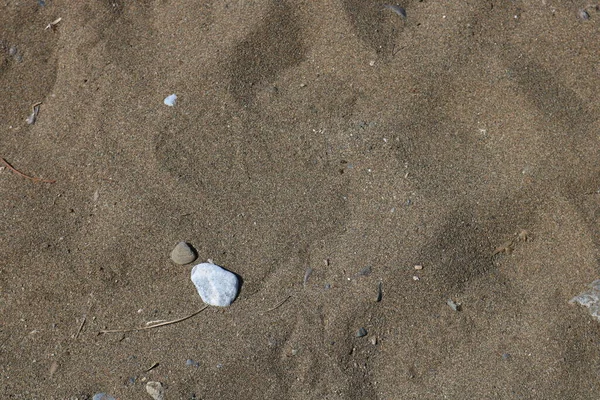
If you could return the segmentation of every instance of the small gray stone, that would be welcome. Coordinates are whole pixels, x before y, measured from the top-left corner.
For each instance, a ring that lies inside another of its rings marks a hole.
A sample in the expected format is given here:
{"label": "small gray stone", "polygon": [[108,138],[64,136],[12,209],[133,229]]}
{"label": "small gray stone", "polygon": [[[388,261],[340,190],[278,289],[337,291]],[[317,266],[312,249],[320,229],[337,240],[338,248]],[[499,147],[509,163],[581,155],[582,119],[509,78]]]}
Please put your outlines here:
{"label": "small gray stone", "polygon": [[186,362],[186,366],[190,366],[198,368],[200,366],[199,362],[196,361],[191,359],[187,359]]}
{"label": "small gray stone", "polygon": [[214,306],[229,306],[235,299],[238,293],[239,287],[239,282],[236,275],[212,263],[202,263],[195,266],[191,272],[191,279],[203,301],[207,304]]}
{"label": "small gray stone", "polygon": [[174,263],[181,265],[188,264],[194,261],[197,257],[195,250],[187,243],[182,241],[177,244],[171,253],[171,258]]}
{"label": "small gray stone", "polygon": [[366,336],[368,332],[367,331],[365,328],[362,327],[358,329],[355,335],[357,337],[362,337]]}
{"label": "small gray stone", "polygon": [[146,384],[146,390],[149,395],[155,400],[164,400],[164,389],[162,383],[158,382],[151,381]]}
{"label": "small gray stone", "polygon": [[105,393],[98,393],[93,396],[92,400],[116,400],[114,397],[109,395]]}

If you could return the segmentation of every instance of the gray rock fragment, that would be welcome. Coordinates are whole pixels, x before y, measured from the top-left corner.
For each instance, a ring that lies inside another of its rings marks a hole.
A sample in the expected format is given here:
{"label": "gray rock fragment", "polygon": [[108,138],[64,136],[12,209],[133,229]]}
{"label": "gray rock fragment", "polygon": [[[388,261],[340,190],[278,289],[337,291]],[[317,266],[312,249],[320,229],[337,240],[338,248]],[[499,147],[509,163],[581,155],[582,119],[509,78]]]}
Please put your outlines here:
{"label": "gray rock fragment", "polygon": [[155,400],[164,400],[164,388],[162,384],[163,383],[151,381],[146,384],[146,390],[149,395]]}
{"label": "gray rock fragment", "polygon": [[364,327],[360,327],[355,334],[356,337],[358,338],[366,336],[368,332],[367,331]]}
{"label": "gray rock fragment", "polygon": [[194,261],[197,257],[195,250],[187,243],[182,241],[177,244],[171,253],[171,258],[174,263],[181,265],[188,264]]}

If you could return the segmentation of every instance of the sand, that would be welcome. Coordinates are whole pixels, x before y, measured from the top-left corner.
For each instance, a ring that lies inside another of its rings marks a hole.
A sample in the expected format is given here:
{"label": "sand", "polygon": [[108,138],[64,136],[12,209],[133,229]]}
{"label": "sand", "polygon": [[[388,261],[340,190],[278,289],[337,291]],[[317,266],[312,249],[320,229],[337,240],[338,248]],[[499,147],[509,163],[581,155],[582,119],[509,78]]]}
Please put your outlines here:
{"label": "sand", "polygon": [[[4,167],[0,171],[0,398],[85,400],[102,391],[120,399],[148,399],[146,381],[162,382],[168,399],[591,399],[600,394],[600,325],[585,309],[567,302],[600,276],[599,56],[600,12],[584,1],[461,1],[405,0],[406,20],[373,0],[320,1],[64,1],[2,1],[0,13],[0,156],[24,174],[57,182],[31,181]],[[174,265],[168,255],[180,240],[195,246],[201,262],[210,259],[244,279],[239,296],[229,308],[210,308],[183,322],[138,332],[97,334],[100,330],[130,328],[184,317],[204,306],[189,278],[191,266]],[[35,125],[25,123],[35,102],[42,102]],[[170,93],[179,96],[174,108],[162,104]],[[588,6],[589,20],[578,19],[578,9]],[[462,305],[455,312],[446,301]],[[44,28],[60,17],[55,29]],[[368,335],[355,337],[361,327]]]}

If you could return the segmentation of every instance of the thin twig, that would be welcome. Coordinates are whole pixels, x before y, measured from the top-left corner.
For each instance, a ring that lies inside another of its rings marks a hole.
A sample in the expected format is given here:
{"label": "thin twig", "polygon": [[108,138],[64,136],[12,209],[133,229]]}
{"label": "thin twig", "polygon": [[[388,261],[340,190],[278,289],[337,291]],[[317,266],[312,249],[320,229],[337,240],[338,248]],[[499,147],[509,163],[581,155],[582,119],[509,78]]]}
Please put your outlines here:
{"label": "thin twig", "polygon": [[159,327],[173,324],[181,322],[191,318],[198,314],[207,308],[208,308],[208,304],[197,311],[185,317],[174,320],[161,323],[154,325],[138,328],[125,329],[107,330],[103,330],[99,331],[99,334],[110,333],[122,333],[138,331],[146,330]]}
{"label": "thin twig", "polygon": [[152,370],[153,369],[157,368],[160,364],[158,362],[154,362],[156,363],[152,364],[149,368],[144,371],[144,372],[148,372]]}
{"label": "thin twig", "polygon": [[73,338],[76,339],[77,339],[83,328],[86,321],[86,316],[84,315],[81,323],[78,330],[74,336],[73,334]]}
{"label": "thin twig", "polygon": [[54,183],[57,181],[55,180],[48,180],[29,176],[21,172],[16,169],[3,158],[0,158],[1,161],[12,171],[18,175],[31,180],[35,182]]}
{"label": "thin twig", "polygon": [[292,297],[292,295],[288,295],[285,299],[279,302],[278,304],[271,308],[263,312],[264,313],[270,312],[278,308],[282,305]]}

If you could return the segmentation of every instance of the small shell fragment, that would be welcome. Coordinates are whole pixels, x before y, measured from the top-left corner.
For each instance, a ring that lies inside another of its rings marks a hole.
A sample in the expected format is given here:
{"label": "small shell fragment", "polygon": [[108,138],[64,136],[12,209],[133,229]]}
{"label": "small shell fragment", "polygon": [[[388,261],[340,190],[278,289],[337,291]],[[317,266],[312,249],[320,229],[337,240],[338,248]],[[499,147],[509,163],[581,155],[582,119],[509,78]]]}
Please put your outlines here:
{"label": "small shell fragment", "polygon": [[51,29],[54,30],[56,28],[57,24],[61,22],[62,20],[62,18],[60,17],[50,23],[45,27],[45,30]]}
{"label": "small shell fragment", "polygon": [[37,119],[39,113],[41,102],[37,102],[39,103],[35,103],[32,107],[32,112],[28,118],[26,120],[27,124],[31,125],[35,123]]}

